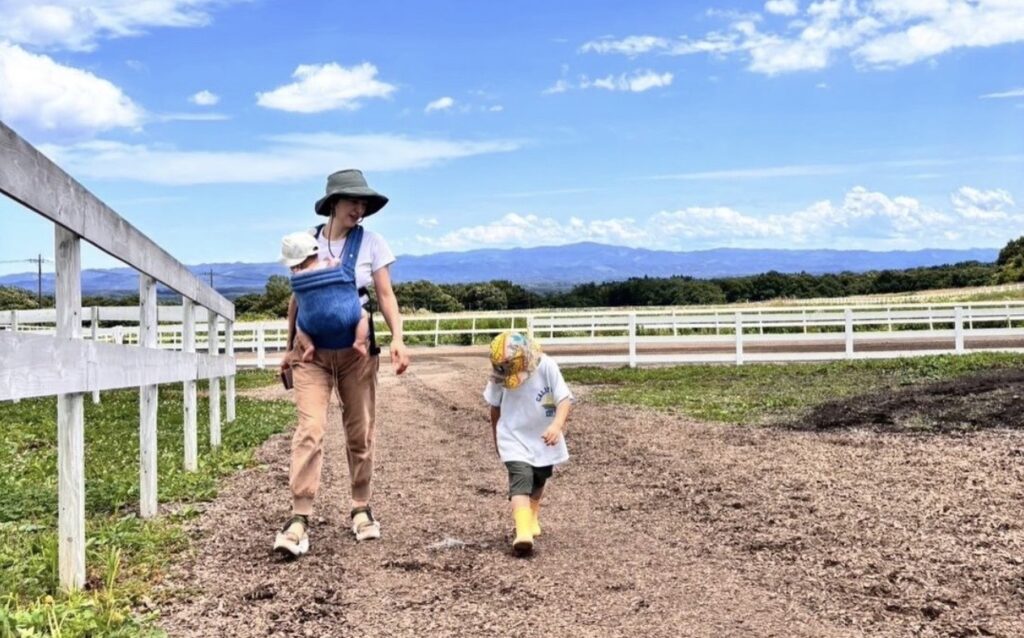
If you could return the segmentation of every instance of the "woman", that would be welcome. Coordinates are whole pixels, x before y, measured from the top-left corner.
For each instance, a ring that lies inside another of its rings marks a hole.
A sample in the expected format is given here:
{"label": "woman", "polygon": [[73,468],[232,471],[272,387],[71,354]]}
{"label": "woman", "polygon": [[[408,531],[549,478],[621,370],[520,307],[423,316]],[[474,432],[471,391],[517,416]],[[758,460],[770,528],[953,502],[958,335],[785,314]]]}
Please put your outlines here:
{"label": "woman", "polygon": [[[331,391],[336,387],[341,403],[351,485],[351,515],[352,531],[358,541],[380,538],[380,526],[371,513],[370,506],[375,430],[375,405],[379,350],[371,348],[370,356],[364,356],[352,347],[334,350],[319,347],[296,326],[297,307],[293,295],[288,310],[288,351],[282,363],[282,371],[291,367],[298,415],[298,424],[292,440],[290,479],[294,514],[275,539],[274,550],[297,557],[309,549],[308,527],[314,498],[319,488],[323,453],[322,443]],[[329,217],[328,222],[309,231],[317,238],[319,259],[328,260],[339,258],[350,231],[385,205],[389,200],[368,186],[361,172],[350,168],[328,176],[325,196],[315,203],[316,214]],[[376,233],[365,229],[356,260],[356,282],[363,304],[369,301],[364,289],[372,282],[379,306],[392,335],[389,348],[395,374],[402,374],[409,365],[409,356],[403,341],[401,316],[391,283],[389,266],[396,260],[384,239]]]}

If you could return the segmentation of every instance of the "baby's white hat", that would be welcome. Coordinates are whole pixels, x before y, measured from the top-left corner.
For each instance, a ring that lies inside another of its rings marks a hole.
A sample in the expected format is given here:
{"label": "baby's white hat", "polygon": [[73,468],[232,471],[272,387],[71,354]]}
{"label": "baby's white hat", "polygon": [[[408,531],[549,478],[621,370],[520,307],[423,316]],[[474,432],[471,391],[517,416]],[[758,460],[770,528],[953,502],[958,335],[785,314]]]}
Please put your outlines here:
{"label": "baby's white hat", "polygon": [[318,251],[318,244],[315,238],[308,232],[296,232],[285,236],[282,240],[281,256],[279,261],[287,267],[292,267],[301,263],[308,257],[312,255],[316,255]]}

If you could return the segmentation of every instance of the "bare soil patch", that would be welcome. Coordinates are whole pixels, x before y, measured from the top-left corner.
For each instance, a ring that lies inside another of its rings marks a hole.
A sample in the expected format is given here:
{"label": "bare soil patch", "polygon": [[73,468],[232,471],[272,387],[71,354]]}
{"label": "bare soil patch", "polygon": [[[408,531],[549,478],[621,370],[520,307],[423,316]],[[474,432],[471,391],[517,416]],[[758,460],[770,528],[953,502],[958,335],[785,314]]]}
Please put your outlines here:
{"label": "bare soil patch", "polygon": [[299,561],[281,562],[269,552],[275,530],[288,517],[288,435],[272,438],[259,453],[263,465],[233,477],[194,525],[195,551],[168,579],[162,624],[172,636],[411,636],[434,635],[487,636],[779,636],[1024,636],[1024,533],[1020,520],[1024,489],[1024,431],[1000,431],[951,436],[900,436],[861,428],[812,432],[699,423],[672,414],[592,403],[581,391],[568,438],[572,460],[555,474],[542,518],[544,533],[532,560],[511,557],[504,470],[493,453],[481,393],[487,361],[455,357],[416,363],[407,377],[396,378],[382,365],[374,510],[384,527],[382,541],[356,545],[347,529],[347,472],[340,433],[329,434],[323,489],[318,499],[311,553]]}
{"label": "bare soil patch", "polygon": [[1024,396],[1024,369],[1003,369],[977,373],[948,381],[916,385],[828,402],[815,407],[807,415],[788,423],[792,427],[817,431],[856,427],[863,427],[881,431],[904,432],[926,431],[959,432],[998,428],[1024,429],[1024,408],[1021,401]]}

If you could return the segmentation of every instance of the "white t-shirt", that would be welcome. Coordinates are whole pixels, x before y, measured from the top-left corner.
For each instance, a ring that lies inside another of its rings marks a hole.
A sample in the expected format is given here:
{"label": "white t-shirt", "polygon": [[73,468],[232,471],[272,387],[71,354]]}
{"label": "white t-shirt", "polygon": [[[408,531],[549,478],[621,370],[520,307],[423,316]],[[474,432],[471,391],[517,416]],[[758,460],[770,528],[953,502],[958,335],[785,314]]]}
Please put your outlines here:
{"label": "white t-shirt", "polygon": [[[364,227],[363,236],[357,258],[355,271],[357,288],[372,286],[372,273],[396,261],[395,256],[382,236]],[[330,241],[330,251],[325,233],[321,232],[318,238],[318,258],[322,261],[330,260],[332,250],[336,258],[341,259],[344,246],[345,238]],[[367,303],[368,297],[364,296],[360,298],[363,304]],[[310,233],[316,236],[316,227],[310,229]]]}
{"label": "white t-shirt", "polygon": [[518,461],[525,462],[535,467],[543,467],[566,462],[569,457],[564,435],[555,446],[547,446],[541,436],[554,419],[556,406],[562,401],[573,397],[556,363],[545,355],[541,354],[536,371],[516,389],[509,389],[489,381],[482,395],[489,405],[500,408],[501,412],[497,426],[497,442],[500,459],[504,462]]}

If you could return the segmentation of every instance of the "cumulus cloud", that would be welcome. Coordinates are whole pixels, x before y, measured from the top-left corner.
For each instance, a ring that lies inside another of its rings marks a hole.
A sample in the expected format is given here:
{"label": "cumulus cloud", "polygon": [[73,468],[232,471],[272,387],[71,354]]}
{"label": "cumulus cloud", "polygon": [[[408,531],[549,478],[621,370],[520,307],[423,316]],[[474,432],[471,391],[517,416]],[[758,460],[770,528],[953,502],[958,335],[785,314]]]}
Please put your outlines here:
{"label": "cumulus cloud", "polygon": [[0,42],[0,109],[0,119],[34,129],[75,134],[108,130],[115,128],[135,128],[141,125],[145,117],[145,111],[136,104],[116,85],[89,72],[59,64],[48,56],[31,53],[14,44]]}
{"label": "cumulus cloud", "polygon": [[761,15],[718,14],[729,21],[728,27],[697,37],[667,38],[655,35],[630,36],[617,40],[601,39],[585,43],[580,51],[598,53],[618,53],[632,57],[653,52],[681,55],[701,54],[746,56],[749,70],[769,75],[827,68],[841,52],[850,56],[857,65],[866,68],[885,68],[916,63],[959,48],[988,47],[1024,41],[1024,3],[1014,0],[871,0],[864,2],[849,0],[820,0],[811,3],[802,11],[794,0],[768,0],[764,12],[792,18],[779,30],[762,30]]}
{"label": "cumulus cloud", "polygon": [[189,97],[189,101],[200,106],[212,106],[218,104],[220,100],[219,96],[207,90],[202,90]]}
{"label": "cumulus cloud", "polygon": [[1002,221],[1008,219],[1010,215],[1007,209],[1013,207],[1015,202],[1009,193],[1003,189],[987,190],[979,190],[965,185],[952,194],[951,199],[955,211],[965,219],[974,220]]}
{"label": "cumulus cloud", "polygon": [[428,217],[426,218],[420,218],[416,221],[418,225],[424,228],[433,228],[439,226],[439,221],[434,217]]}
{"label": "cumulus cloud", "polygon": [[796,0],[768,0],[764,6],[766,12],[772,14],[787,16],[791,16],[795,15],[800,11]]}
{"label": "cumulus cloud", "polygon": [[821,200],[795,211],[765,214],[744,213],[727,206],[704,207],[694,206],[656,212],[643,219],[621,218],[586,220],[571,218],[568,222],[536,214],[510,213],[492,222],[456,229],[436,237],[419,237],[420,241],[434,248],[454,250],[491,246],[522,246],[553,245],[584,241],[676,250],[722,246],[777,247],[784,243],[789,246],[891,249],[950,245],[971,246],[1000,244],[1008,237],[1024,233],[1024,212],[1013,211],[1014,201],[1006,190],[985,191],[965,186],[952,195],[953,210],[937,210],[910,196],[892,196],[857,186],[845,193],[840,201]]}
{"label": "cumulus cloud", "polygon": [[257,103],[266,108],[302,113],[315,113],[333,110],[356,110],[362,105],[362,100],[373,98],[387,98],[397,87],[377,79],[378,69],[373,64],[365,63],[350,67],[344,67],[334,62],[325,64],[299,65],[293,73],[295,82],[278,87],[270,91],[257,94]]}
{"label": "cumulus cloud", "polygon": [[0,0],[0,39],[27,46],[79,50],[93,50],[98,39],[141,35],[149,28],[171,27],[176,28],[204,26],[211,21],[210,9],[231,4],[234,0],[148,0],[141,2],[134,0],[93,0],[85,4],[79,0],[48,0],[44,3],[28,0]]}
{"label": "cumulus cloud", "polygon": [[448,96],[444,96],[428,103],[425,108],[425,112],[429,113],[433,111],[442,111],[451,109],[455,105],[455,100]]}
{"label": "cumulus cloud", "polygon": [[476,155],[514,151],[522,144],[513,140],[491,140],[485,141],[432,138],[416,138],[388,134],[366,135],[342,135],[322,133],[282,135],[269,138],[263,149],[249,151],[217,151],[187,150],[99,140],[67,145],[39,145],[42,151],[72,174],[98,179],[125,180],[170,185],[229,183],[285,182],[320,177],[324,166],[359,166],[368,171],[395,171],[430,166],[443,162]]}

